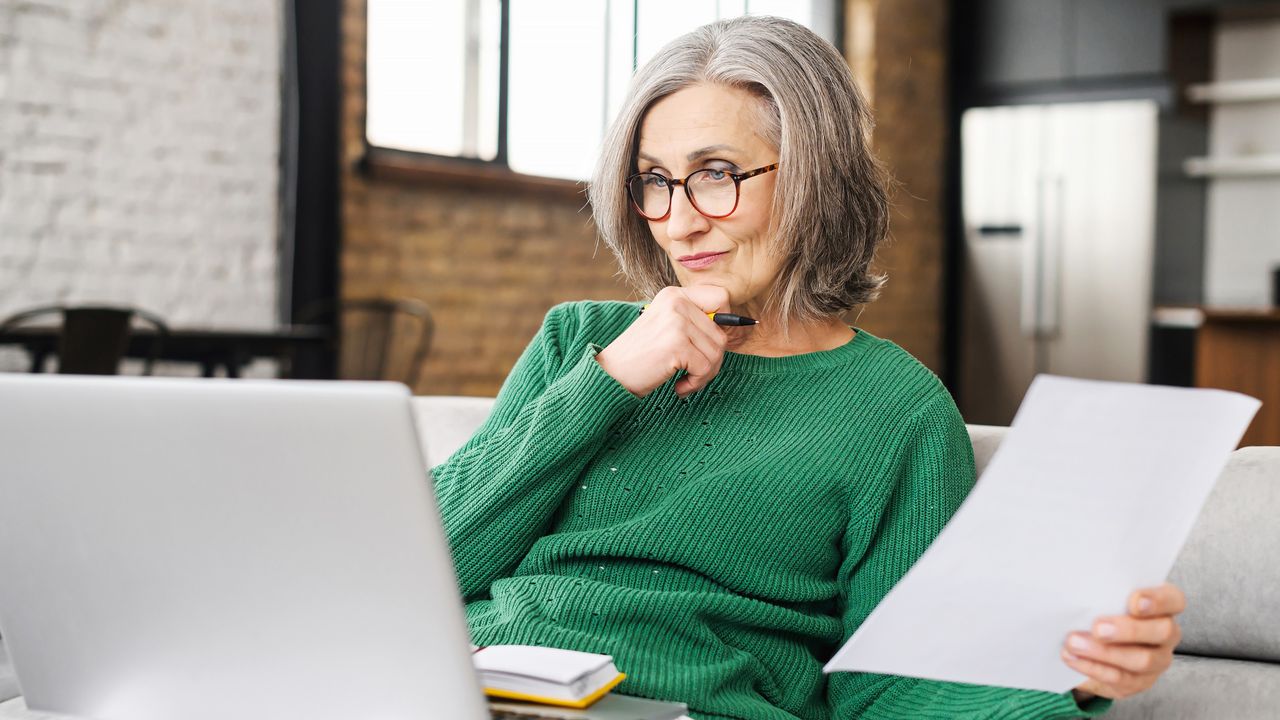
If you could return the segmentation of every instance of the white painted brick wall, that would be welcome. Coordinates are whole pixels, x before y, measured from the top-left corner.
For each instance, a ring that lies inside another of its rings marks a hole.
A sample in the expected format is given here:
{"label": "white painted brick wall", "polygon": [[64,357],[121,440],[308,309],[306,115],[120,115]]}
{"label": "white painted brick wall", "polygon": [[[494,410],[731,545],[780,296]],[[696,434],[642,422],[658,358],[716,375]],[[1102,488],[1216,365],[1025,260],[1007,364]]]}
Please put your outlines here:
{"label": "white painted brick wall", "polygon": [[[0,317],[30,306],[61,302],[106,302],[136,305],[160,314],[175,326],[265,328],[275,324],[277,289],[277,203],[282,13],[280,0],[0,0]],[[24,355],[11,349],[0,356],[0,371],[25,367]]]}

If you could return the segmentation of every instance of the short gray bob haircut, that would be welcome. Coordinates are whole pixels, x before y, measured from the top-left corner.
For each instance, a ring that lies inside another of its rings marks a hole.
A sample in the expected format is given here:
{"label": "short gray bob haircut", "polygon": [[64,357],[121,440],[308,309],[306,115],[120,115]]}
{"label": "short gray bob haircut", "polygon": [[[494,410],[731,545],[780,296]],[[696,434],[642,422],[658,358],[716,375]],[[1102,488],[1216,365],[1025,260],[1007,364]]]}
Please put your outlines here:
{"label": "short gray bob haircut", "polygon": [[605,137],[588,191],[593,217],[604,241],[617,257],[621,272],[642,297],[652,297],[661,287],[680,284],[667,257],[651,235],[646,221],[631,209],[624,178],[635,172],[640,127],[647,110],[661,99],[687,87],[706,82],[743,89],[761,99],[761,136],[780,151],[780,168],[772,209],[771,240],[783,261],[777,281],[766,303],[766,311],[784,324],[812,322],[873,301],[886,279],[870,270],[874,254],[887,235],[889,178],[869,147],[874,118],[844,59],[832,45],[800,24],[775,16],[744,16],[705,25],[669,43],[634,75],[625,103]]}

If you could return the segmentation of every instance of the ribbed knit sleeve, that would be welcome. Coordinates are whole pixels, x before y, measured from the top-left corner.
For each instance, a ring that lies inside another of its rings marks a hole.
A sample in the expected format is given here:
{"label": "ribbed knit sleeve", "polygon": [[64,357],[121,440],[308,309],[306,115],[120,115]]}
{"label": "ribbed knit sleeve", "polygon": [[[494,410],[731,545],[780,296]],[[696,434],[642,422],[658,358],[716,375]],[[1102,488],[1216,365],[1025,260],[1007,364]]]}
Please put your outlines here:
{"label": "ribbed knit sleeve", "polygon": [[[840,616],[847,639],[932,542],[962,502],[975,481],[974,459],[963,420],[947,392],[942,390],[915,412],[897,439],[887,474],[892,483],[878,523],[852,522],[844,541],[844,558],[838,576],[840,587]],[[1047,720],[1098,716],[1111,706],[1108,700],[1094,700],[1081,709],[1069,693],[1057,694],[863,673],[836,672],[829,676],[828,700],[834,720],[944,719],[951,720]],[[866,504],[854,501],[855,513],[865,511]],[[875,535],[867,538],[866,527]]]}
{"label": "ribbed knit sleeve", "polygon": [[468,601],[485,596],[493,580],[509,575],[536,540],[546,532],[554,512],[577,475],[594,454],[611,424],[641,401],[605,372],[594,357],[601,348],[575,333],[573,304],[553,307],[536,336],[522,354],[500,390],[489,418],[467,443],[433,471],[435,486],[462,593]]}

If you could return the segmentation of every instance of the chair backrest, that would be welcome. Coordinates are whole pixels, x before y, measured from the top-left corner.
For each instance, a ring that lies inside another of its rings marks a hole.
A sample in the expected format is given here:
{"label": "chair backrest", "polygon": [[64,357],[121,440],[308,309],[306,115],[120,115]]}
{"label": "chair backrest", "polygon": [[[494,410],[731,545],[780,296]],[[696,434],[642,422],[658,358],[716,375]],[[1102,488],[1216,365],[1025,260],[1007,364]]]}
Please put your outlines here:
{"label": "chair backrest", "polygon": [[[0,332],[31,324],[41,318],[60,315],[62,319],[57,348],[58,372],[62,374],[113,375],[119,373],[119,365],[127,350],[134,320],[139,320],[152,326],[154,332],[142,374],[150,375],[164,339],[168,332],[167,325],[157,316],[144,310],[128,307],[98,306],[71,306],[55,305],[36,308],[20,312],[0,322]],[[39,371],[42,358],[34,357],[32,371]]]}
{"label": "chair backrest", "polygon": [[[1280,571],[1280,446],[1245,447],[1233,452],[1171,572],[1170,581],[1178,585],[1188,597],[1188,610],[1179,618],[1184,634],[1178,653],[1280,663]],[[431,466],[440,463],[462,445],[487,417],[494,398],[425,396],[414,399],[419,431]],[[1009,429],[1004,427],[973,425],[967,426],[980,475]]]}
{"label": "chair backrest", "polygon": [[126,351],[130,334],[131,310],[116,308],[68,308],[63,311],[63,323],[58,346],[58,372],[65,374],[112,375],[118,373],[119,364]]}
{"label": "chair backrest", "polygon": [[427,304],[415,299],[375,298],[326,301],[314,304],[299,314],[299,322],[308,324],[323,323],[337,325],[339,342],[339,375],[346,379],[401,381],[413,389],[419,380],[422,367],[430,351],[435,329],[434,319]]}

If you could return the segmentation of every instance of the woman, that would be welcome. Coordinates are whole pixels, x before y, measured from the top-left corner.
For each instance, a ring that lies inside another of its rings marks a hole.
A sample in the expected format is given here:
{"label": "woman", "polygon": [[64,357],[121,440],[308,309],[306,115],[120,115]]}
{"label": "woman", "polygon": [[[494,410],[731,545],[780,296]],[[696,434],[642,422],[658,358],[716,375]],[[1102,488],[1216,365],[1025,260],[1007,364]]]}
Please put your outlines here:
{"label": "woman", "polygon": [[[628,677],[621,692],[687,702],[695,718],[886,717],[1058,718],[1101,713],[1112,699],[1143,690],[1170,664],[1183,597],[1170,585],[1137,593],[1129,616],[1103,619],[1064,648],[1064,661],[1091,678],[1072,693],[1057,695],[861,673],[822,674],[821,667],[932,541],[975,482],[972,452],[962,420],[940,380],[896,345],[844,324],[840,313],[871,301],[884,280],[869,269],[887,226],[886,180],[868,148],[870,113],[835,48],[797,24],[775,18],[747,17],[709,25],[672,42],[641,70],[608,137],[590,189],[594,218],[625,274],[652,303],[582,302],[555,306],[503,386],[491,416],[470,441],[434,472],[475,643],[537,644],[613,654]],[[730,312],[758,318],[760,325],[727,329],[712,322],[707,312]]]}

